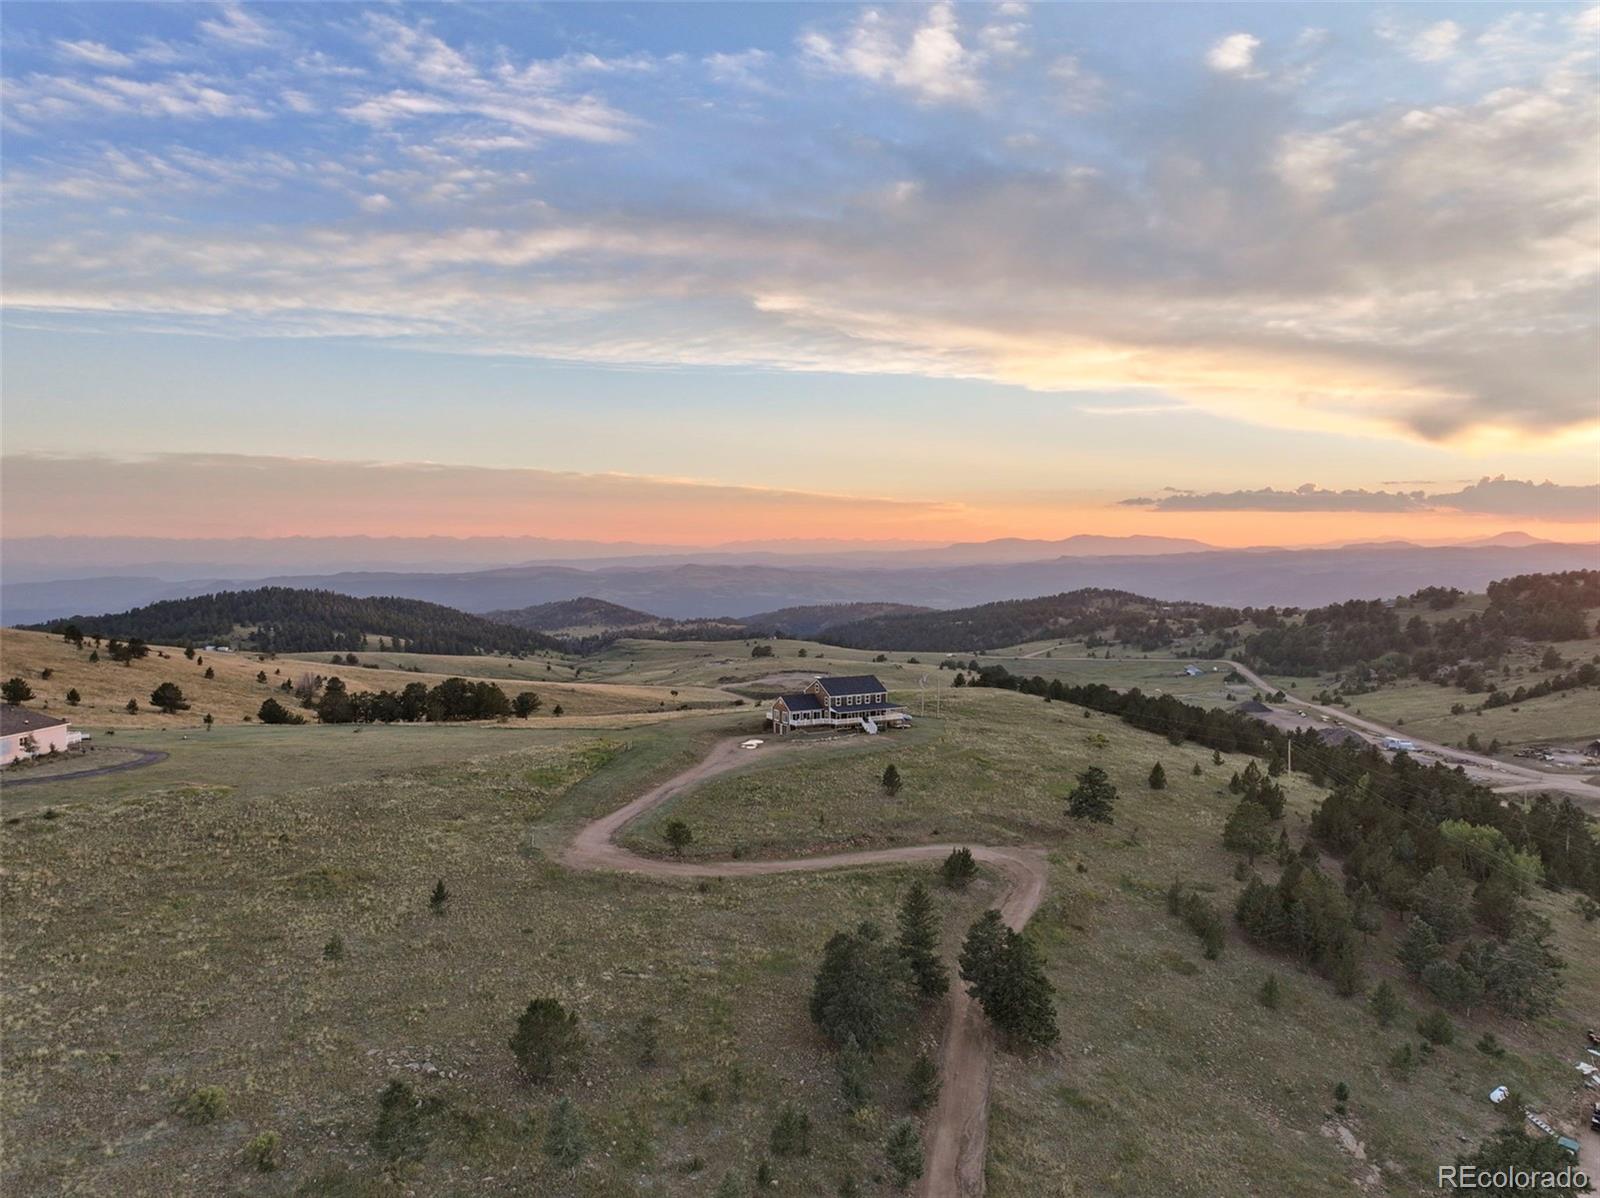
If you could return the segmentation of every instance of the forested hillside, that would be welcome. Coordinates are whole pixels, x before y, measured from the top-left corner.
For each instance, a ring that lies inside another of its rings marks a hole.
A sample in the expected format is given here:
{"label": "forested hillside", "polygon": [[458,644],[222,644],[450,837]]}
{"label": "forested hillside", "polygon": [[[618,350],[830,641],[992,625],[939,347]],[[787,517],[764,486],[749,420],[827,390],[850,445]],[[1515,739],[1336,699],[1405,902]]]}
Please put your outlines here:
{"label": "forested hillside", "polygon": [[742,622],[753,630],[773,631],[789,637],[808,638],[828,629],[880,616],[927,613],[934,609],[916,605],[885,602],[848,602],[793,606],[760,613],[744,618]]}
{"label": "forested hillside", "polygon": [[1593,627],[1587,612],[1600,607],[1600,570],[1517,576],[1489,584],[1487,609],[1442,619],[1426,619],[1424,612],[1448,612],[1461,600],[1460,592],[1434,587],[1412,595],[1403,608],[1380,601],[1356,600],[1309,610],[1297,621],[1272,618],[1270,614],[1257,613],[1256,623],[1264,626],[1244,641],[1244,654],[1250,663],[1268,672],[1307,675],[1382,662],[1386,674],[1433,679],[1444,673],[1472,673],[1503,656],[1514,641],[1572,641],[1590,637]]}
{"label": "forested hillside", "polygon": [[545,632],[578,628],[605,629],[642,628],[674,622],[648,612],[593,597],[581,597],[567,600],[559,600],[517,609],[493,611],[485,614],[489,619],[527,629]]}
{"label": "forested hillside", "polygon": [[1118,590],[1087,588],[1033,599],[1010,600],[951,610],[881,615],[830,628],[819,639],[843,647],[958,652],[989,649],[1043,639],[1082,639],[1095,644],[1114,641],[1147,650],[1168,648],[1176,638],[1221,631],[1245,619],[1241,611],[1199,603],[1157,600]]}
{"label": "forested hillside", "polygon": [[557,641],[540,633],[503,624],[437,604],[393,597],[357,598],[324,590],[267,587],[158,602],[119,613],[58,620],[36,627],[58,633],[74,625],[85,635],[136,639],[159,644],[237,643],[261,651],[294,652],[325,650],[353,651],[367,648],[367,637],[381,638],[400,650],[439,654],[516,653],[559,648]]}

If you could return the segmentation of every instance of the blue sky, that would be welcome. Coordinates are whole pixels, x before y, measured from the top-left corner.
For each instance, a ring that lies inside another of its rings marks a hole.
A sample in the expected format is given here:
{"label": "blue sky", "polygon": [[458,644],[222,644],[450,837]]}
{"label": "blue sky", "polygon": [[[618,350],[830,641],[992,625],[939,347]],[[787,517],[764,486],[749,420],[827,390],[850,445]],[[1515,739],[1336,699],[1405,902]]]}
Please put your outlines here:
{"label": "blue sky", "polygon": [[[1181,517],[1110,506],[1169,487],[1231,493],[1316,483],[1332,492],[1418,479],[1443,490],[1488,473],[1572,486],[1569,520],[1596,523],[1596,78],[1600,9],[1574,6],[1144,5],[9,5],[0,11],[5,33],[5,452],[40,457],[230,454],[404,463],[617,476],[924,502],[964,513],[949,531],[1082,531],[1097,520],[1174,533]],[[1260,503],[1241,504],[1237,540],[1251,538]]]}

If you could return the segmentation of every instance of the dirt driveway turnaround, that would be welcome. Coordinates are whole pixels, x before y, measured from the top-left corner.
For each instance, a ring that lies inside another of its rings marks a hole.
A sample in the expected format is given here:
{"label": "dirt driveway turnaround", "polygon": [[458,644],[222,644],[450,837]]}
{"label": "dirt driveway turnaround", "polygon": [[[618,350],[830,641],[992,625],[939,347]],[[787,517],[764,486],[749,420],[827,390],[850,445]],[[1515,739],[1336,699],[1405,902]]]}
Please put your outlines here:
{"label": "dirt driveway turnaround", "polygon": [[[994,1047],[993,1032],[977,1006],[958,983],[951,988],[945,1031],[940,1050],[942,1090],[926,1129],[925,1170],[917,1191],[921,1198],[972,1198],[983,1193],[989,1099]],[[753,751],[741,749],[738,740],[721,741],[699,762],[608,815],[584,825],[560,856],[568,868],[676,878],[741,877],[942,860],[957,844],[937,844],[837,854],[791,860],[700,862],[671,861],[637,856],[615,843],[615,837],[633,820],[697,784],[750,761]],[[1047,881],[1047,861],[1042,848],[968,846],[976,859],[1004,873],[1008,884],[999,901],[1002,914],[1009,926],[1021,928],[1041,904]],[[756,749],[763,754],[825,751],[823,744],[800,743]]]}

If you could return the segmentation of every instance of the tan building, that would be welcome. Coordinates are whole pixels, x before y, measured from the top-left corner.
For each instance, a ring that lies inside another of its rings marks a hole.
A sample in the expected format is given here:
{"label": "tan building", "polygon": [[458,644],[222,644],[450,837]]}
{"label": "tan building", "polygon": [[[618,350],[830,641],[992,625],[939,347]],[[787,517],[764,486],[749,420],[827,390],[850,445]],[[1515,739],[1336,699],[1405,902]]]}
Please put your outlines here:
{"label": "tan building", "polygon": [[0,766],[33,756],[45,755],[53,751],[65,752],[72,740],[68,720],[10,704],[0,704]]}

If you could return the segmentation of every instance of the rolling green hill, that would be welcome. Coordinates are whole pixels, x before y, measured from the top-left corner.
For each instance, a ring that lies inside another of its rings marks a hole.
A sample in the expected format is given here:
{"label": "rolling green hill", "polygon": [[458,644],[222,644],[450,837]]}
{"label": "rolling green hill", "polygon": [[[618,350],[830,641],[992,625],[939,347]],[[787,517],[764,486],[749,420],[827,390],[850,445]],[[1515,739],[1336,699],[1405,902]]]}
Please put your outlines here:
{"label": "rolling green hill", "polygon": [[34,627],[58,633],[75,624],[83,633],[166,644],[222,643],[278,652],[364,649],[369,637],[400,643],[408,651],[445,654],[516,653],[561,647],[553,638],[532,630],[516,628],[438,604],[394,597],[357,598],[324,590],[267,587],[163,601],[115,614],[71,617]]}

